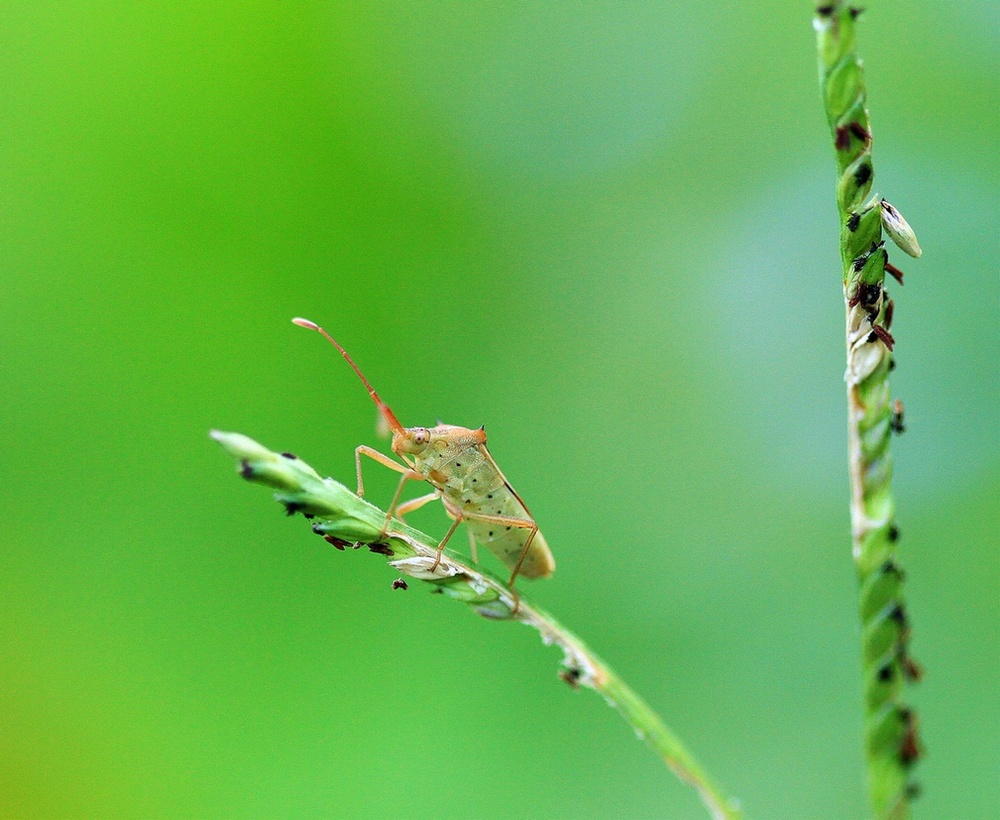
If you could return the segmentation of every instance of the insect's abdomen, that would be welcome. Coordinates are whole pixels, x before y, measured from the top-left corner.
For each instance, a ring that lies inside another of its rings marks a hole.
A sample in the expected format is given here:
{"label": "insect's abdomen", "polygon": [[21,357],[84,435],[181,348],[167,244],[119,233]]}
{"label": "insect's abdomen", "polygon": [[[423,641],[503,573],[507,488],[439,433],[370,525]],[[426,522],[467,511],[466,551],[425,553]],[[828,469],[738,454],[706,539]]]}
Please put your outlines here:
{"label": "insect's abdomen", "polygon": [[[464,513],[500,516],[531,522],[531,515],[509,485],[483,444],[466,443],[461,445],[436,442],[417,458],[418,469],[440,490],[450,503]],[[465,522],[477,544],[487,548],[510,570],[514,569],[532,532],[530,528],[497,522],[481,521],[466,517]],[[547,544],[540,532],[536,532],[518,573],[528,578],[549,577],[554,569],[555,563]]]}
{"label": "insect's abdomen", "polygon": [[[496,522],[467,519],[466,523],[477,543],[489,549],[508,569],[513,570],[520,559],[532,529]],[[530,515],[523,505],[504,483],[485,495],[480,506],[474,509],[463,504],[463,509],[486,515],[494,515],[531,521]],[[554,569],[554,561],[543,536],[536,531],[529,550],[521,565],[520,574],[528,578],[548,577]]]}
{"label": "insect's abdomen", "polygon": [[[468,449],[452,462],[446,495],[464,512],[533,521],[530,513],[509,485],[483,446]],[[476,542],[490,550],[508,569],[513,570],[520,559],[532,530],[524,526],[467,518],[465,522]],[[528,578],[548,577],[554,569],[554,561],[544,538],[536,531],[518,573]]]}
{"label": "insect's abdomen", "polygon": [[[532,530],[491,522],[467,520],[466,524],[471,531],[477,543],[488,548],[509,570],[514,570]],[[520,567],[519,574],[527,578],[549,577],[554,569],[554,560],[545,540],[540,531],[536,531],[529,550]]]}

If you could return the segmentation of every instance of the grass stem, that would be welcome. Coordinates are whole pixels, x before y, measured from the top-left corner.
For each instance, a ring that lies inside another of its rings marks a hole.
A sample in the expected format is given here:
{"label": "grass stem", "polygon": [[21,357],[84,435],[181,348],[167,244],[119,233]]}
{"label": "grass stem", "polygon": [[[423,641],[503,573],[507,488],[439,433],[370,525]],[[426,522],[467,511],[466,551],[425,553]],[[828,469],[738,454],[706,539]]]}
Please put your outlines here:
{"label": "grass stem", "polygon": [[322,478],[305,462],[290,454],[276,454],[242,434],[212,431],[211,435],[238,463],[238,471],[244,479],[275,488],[275,497],[290,514],[302,513],[311,522],[312,530],[339,549],[364,547],[384,557],[393,570],[431,585],[435,592],[465,603],[488,619],[518,621],[538,630],[544,643],[558,646],[564,655],[560,677],[573,688],[586,687],[596,690],[623,716],[639,737],[645,739],[677,776],[694,788],[716,820],[734,820],[741,815],[725,798],[676,735],[667,727],[650,706],[578,637],[519,593],[517,600],[503,581],[446,549],[436,565],[437,540],[394,519],[383,535],[386,513],[330,478]]}

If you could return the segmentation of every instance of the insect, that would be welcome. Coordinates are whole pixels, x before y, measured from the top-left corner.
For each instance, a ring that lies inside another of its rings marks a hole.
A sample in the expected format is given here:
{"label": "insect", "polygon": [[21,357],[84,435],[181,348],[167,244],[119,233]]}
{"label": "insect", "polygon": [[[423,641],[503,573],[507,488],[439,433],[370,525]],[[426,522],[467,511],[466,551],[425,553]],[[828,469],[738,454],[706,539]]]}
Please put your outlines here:
{"label": "insect", "polygon": [[[367,389],[392,434],[391,449],[403,464],[372,448],[362,445],[356,448],[357,494],[363,497],[362,455],[402,474],[387,513],[385,529],[394,515],[399,518],[431,501],[440,499],[453,523],[439,544],[432,571],[437,567],[445,546],[460,523],[465,522],[469,535],[473,560],[477,561],[477,544],[486,547],[511,571],[509,586],[515,597],[515,612],[518,600],[513,584],[519,575],[529,578],[549,578],[555,567],[553,556],[531,513],[500,470],[487,448],[485,428],[472,429],[439,423],[433,428],[420,427],[404,428],[342,346],[320,326],[306,319],[295,318],[295,324],[318,332],[337,348]],[[399,504],[403,487],[410,480],[424,480],[434,488],[432,492]]]}

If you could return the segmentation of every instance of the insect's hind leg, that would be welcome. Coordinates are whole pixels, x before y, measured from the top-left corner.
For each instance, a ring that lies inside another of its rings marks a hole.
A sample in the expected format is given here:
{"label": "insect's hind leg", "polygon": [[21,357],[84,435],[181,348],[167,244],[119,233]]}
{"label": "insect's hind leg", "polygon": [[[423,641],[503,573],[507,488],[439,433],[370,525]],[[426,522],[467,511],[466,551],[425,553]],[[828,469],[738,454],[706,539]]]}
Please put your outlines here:
{"label": "insect's hind leg", "polygon": [[[519,599],[514,589],[514,582],[529,551],[533,541],[539,529],[536,523],[532,521],[530,531],[524,547],[513,570],[509,583],[509,587],[514,594],[517,604],[519,604]],[[515,606],[515,614],[517,610],[517,606]]]}
{"label": "insect's hind leg", "polygon": [[535,520],[496,515],[490,515],[468,512],[463,512],[462,516],[467,519],[500,524],[508,527],[512,526],[530,530],[524,546],[513,569],[508,585],[510,591],[514,599],[514,605],[512,613],[516,615],[519,609],[520,599],[515,589],[514,584],[539,528]]}
{"label": "insect's hind leg", "polygon": [[470,545],[470,552],[473,563],[478,564],[478,545],[473,534],[472,530],[467,527],[466,530],[468,534]]}

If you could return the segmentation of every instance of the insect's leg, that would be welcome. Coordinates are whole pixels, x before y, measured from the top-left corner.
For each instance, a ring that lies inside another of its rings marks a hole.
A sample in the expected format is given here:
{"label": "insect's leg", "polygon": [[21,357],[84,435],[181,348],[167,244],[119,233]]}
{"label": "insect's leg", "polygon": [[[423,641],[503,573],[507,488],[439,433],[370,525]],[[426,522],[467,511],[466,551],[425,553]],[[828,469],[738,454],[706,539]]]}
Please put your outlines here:
{"label": "insect's leg", "polygon": [[436,490],[426,495],[408,501],[398,506],[395,511],[395,517],[403,521],[403,516],[423,506],[429,502],[440,498],[440,492]]}
{"label": "insect's leg", "polygon": [[473,563],[478,563],[477,549],[478,545],[472,532],[467,526],[466,530],[469,538],[471,556]]}
{"label": "insect's leg", "polygon": [[537,523],[533,520],[513,517],[465,512],[464,517],[468,519],[495,523],[507,526],[513,526],[530,530],[530,532],[510,578],[508,585],[516,603],[511,614],[516,614],[519,608],[519,597],[514,587],[515,580],[528,553],[535,536],[539,529]]}
{"label": "insect's leg", "polygon": [[[464,512],[458,507],[439,494],[438,497],[440,497],[445,507],[447,513],[458,523],[469,517],[474,517]],[[466,531],[468,535],[472,562],[478,564],[478,545],[471,530],[467,526]]]}
{"label": "insect's leg", "polygon": [[358,495],[363,496],[364,489],[362,475],[361,456],[364,455],[402,474],[401,478],[387,512],[386,517],[379,535],[380,540],[386,533],[404,485],[409,480],[423,480],[423,476],[404,465],[401,465],[382,453],[362,444],[356,448],[356,460],[358,483]]}
{"label": "insect's leg", "polygon": [[519,606],[519,598],[514,590],[514,582],[528,553],[535,536],[538,531],[538,527],[535,522],[531,522],[532,526],[524,547],[513,570],[509,583],[509,586],[515,597],[515,607],[513,611],[515,615]]}
{"label": "insect's leg", "polygon": [[444,547],[459,524],[461,523],[462,519],[461,515],[457,515],[453,523],[439,544],[435,560],[429,571],[434,572],[437,568],[440,562]]}
{"label": "insect's leg", "polygon": [[364,497],[364,486],[361,462],[361,456],[364,455],[391,469],[404,474],[408,474],[413,473],[412,478],[424,478],[420,474],[416,473],[406,466],[400,464],[388,456],[370,447],[364,445],[360,445],[355,449],[357,478],[358,483],[357,490],[357,495]]}
{"label": "insect's leg", "polygon": [[411,480],[412,476],[406,473],[403,473],[395,491],[390,504],[387,510],[387,519],[390,518],[396,514],[396,509],[404,486],[407,481]]}

